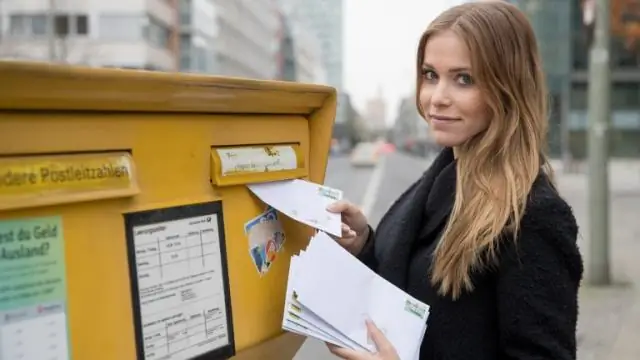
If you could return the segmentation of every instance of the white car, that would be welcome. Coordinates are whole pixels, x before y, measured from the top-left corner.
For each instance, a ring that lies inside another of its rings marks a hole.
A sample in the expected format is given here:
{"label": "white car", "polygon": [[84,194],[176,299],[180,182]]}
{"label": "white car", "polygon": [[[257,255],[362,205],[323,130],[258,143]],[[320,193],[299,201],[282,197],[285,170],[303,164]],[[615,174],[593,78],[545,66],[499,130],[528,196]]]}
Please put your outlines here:
{"label": "white car", "polygon": [[352,166],[357,167],[375,167],[378,161],[379,152],[378,151],[378,147],[374,143],[365,143],[358,143],[351,153],[350,160]]}

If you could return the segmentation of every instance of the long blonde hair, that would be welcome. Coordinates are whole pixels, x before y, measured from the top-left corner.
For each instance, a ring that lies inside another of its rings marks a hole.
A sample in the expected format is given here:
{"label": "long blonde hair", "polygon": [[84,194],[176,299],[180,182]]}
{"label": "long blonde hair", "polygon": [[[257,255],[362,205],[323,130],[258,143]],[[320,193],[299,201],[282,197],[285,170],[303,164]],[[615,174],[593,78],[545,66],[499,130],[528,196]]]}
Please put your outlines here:
{"label": "long blonde hair", "polygon": [[436,248],[431,280],[441,294],[457,298],[465,291],[473,291],[472,273],[496,264],[498,244],[504,234],[516,241],[528,194],[541,168],[551,177],[552,173],[545,153],[547,126],[547,91],[537,44],[532,27],[522,12],[512,5],[502,2],[480,2],[465,4],[451,8],[440,15],[432,22],[420,40],[417,55],[417,68],[418,72],[416,104],[420,113],[425,117],[418,98],[423,81],[419,71],[423,66],[425,45],[433,35],[449,30],[454,32],[466,43],[472,57],[472,72],[492,113],[492,118],[488,129],[457,148],[457,176],[454,206],[442,237]]}

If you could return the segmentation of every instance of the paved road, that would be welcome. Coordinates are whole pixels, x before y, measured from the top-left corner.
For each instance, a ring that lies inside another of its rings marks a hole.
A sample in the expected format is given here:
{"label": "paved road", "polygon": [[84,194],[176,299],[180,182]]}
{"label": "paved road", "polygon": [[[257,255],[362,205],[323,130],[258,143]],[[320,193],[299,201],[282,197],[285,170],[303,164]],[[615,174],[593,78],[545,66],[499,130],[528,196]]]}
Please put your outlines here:
{"label": "paved road", "polygon": [[[347,157],[336,157],[330,158],[327,169],[325,184],[332,187],[343,190],[346,198],[355,203],[361,205],[366,202],[365,197],[373,197],[374,200],[368,214],[370,222],[375,225],[393,202],[408,186],[418,179],[429,164],[429,160],[400,153],[388,154],[378,169],[370,168],[356,168],[351,166]],[[380,178],[378,185],[372,183],[376,170]]]}
{"label": "paved road", "polygon": [[369,182],[374,171],[374,167],[351,167],[348,156],[340,156],[335,156],[330,158],[327,167],[325,179],[325,184],[343,191],[346,198],[357,204],[361,204],[363,200]]}
{"label": "paved road", "polygon": [[[428,165],[427,160],[398,153],[388,155],[380,164],[380,168],[375,170],[371,168],[352,168],[347,157],[336,157],[329,160],[325,182],[326,185],[343,190],[345,197],[359,205],[368,202],[366,198],[371,197],[373,201],[369,210],[369,219],[371,224],[375,226],[394,200],[413,182],[418,179]],[[308,339],[297,354],[294,360],[318,360],[337,359],[328,352],[324,344],[312,339]],[[374,177],[379,177],[377,182]]]}

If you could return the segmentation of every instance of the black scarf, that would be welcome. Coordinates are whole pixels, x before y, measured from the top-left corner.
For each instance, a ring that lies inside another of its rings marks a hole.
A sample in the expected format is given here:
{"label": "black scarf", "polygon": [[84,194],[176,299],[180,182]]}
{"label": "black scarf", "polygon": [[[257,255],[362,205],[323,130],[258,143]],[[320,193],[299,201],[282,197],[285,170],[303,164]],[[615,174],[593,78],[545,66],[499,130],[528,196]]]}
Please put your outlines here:
{"label": "black scarf", "polygon": [[456,162],[451,148],[445,148],[439,154],[422,177],[407,189],[393,204],[381,220],[375,232],[375,251],[378,260],[377,273],[401,289],[406,289],[407,271],[413,249],[418,246],[424,246],[426,241],[435,241],[447,220],[452,209],[454,201],[456,178]]}

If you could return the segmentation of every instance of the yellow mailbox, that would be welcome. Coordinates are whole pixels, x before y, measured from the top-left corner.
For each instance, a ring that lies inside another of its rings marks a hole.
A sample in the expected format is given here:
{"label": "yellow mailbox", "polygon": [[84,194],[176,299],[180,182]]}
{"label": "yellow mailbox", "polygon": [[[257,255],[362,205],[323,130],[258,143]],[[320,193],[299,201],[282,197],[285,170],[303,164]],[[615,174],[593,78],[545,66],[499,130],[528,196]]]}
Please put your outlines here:
{"label": "yellow mailbox", "polygon": [[290,359],[302,340],[280,335],[288,266],[291,255],[304,247],[313,230],[280,216],[286,243],[268,254],[268,272],[257,271],[244,227],[247,222],[265,211],[265,205],[249,192],[247,183],[297,178],[323,183],[336,105],[335,89],[322,86],[181,74],[81,68],[28,63],[0,62],[0,342],[0,359],[43,358],[86,360],[226,359]]}

